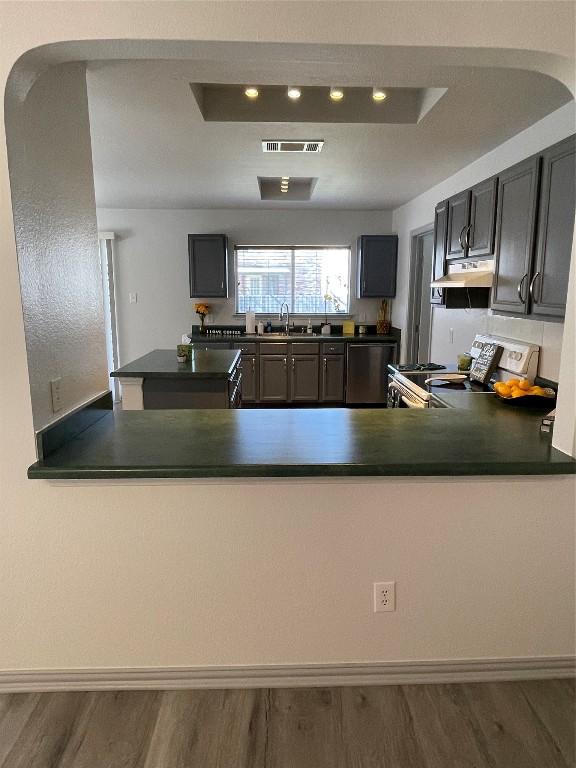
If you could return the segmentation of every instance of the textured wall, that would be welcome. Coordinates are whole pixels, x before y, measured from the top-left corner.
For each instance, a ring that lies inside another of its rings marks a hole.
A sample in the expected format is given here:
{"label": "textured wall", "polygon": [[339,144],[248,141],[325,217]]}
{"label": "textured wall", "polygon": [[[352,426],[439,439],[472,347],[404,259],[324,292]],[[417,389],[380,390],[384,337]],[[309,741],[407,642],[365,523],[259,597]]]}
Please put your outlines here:
{"label": "textured wall", "polygon": [[[36,80],[23,103],[12,103],[7,112],[7,128],[10,139],[10,161],[12,193],[34,423],[37,429],[108,387],[103,320],[102,289],[99,260],[85,72],[83,64],[68,64],[50,69]],[[50,380],[61,377],[62,410],[55,415],[52,409]]]}
{"label": "textured wall", "polygon": [[[119,327],[119,344],[121,363],[126,363],[154,348],[173,347],[198,319],[193,310],[194,301],[189,297],[187,239],[188,233],[222,233],[228,235],[231,243],[262,245],[267,244],[352,245],[351,294],[351,311],[357,321],[375,322],[379,300],[355,299],[356,271],[355,241],[360,234],[385,234],[391,232],[391,211],[353,211],[187,210],[141,210],[99,209],[97,213],[100,231],[115,231],[116,296]],[[206,299],[213,311],[208,319],[210,323],[242,323],[242,318],[234,317],[235,299]],[[128,295],[133,292],[138,292],[138,302],[130,304]],[[230,294],[234,294],[234,277],[230,274]],[[308,319],[300,317],[295,323],[305,323]]]}

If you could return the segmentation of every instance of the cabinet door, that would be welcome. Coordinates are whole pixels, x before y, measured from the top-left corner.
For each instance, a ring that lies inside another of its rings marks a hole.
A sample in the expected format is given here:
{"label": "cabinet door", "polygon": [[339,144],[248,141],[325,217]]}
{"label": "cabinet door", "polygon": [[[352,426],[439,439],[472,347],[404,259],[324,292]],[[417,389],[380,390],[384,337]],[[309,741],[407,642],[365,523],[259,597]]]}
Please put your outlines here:
{"label": "cabinet door", "polygon": [[358,241],[358,298],[393,298],[396,294],[397,254],[398,246],[398,235],[375,235],[373,236],[361,236]]}
{"label": "cabinet door", "polygon": [[472,188],[470,199],[470,222],[469,227],[465,232],[463,239],[468,248],[467,257],[488,257],[494,254],[494,242],[496,215],[497,178],[493,178],[479,184]]}
{"label": "cabinet door", "polygon": [[[436,206],[435,212],[434,235],[434,249],[432,279],[434,280],[442,277],[445,273],[446,244],[447,230],[447,220],[448,202],[444,201]],[[437,288],[432,288],[430,302],[433,304],[441,305],[445,303],[443,289]]]}
{"label": "cabinet door", "polygon": [[188,235],[189,249],[189,267],[190,297],[206,298],[219,297],[226,298],[228,294],[227,277],[227,238],[223,235]]}
{"label": "cabinet door", "polygon": [[344,401],[344,355],[340,354],[328,354],[321,357],[321,400],[324,402],[340,402]]}
{"label": "cabinet door", "polygon": [[255,402],[257,399],[257,358],[255,354],[245,355],[243,353],[241,361],[242,383],[242,402]]}
{"label": "cabinet door", "polygon": [[470,191],[465,191],[449,199],[448,204],[447,243],[446,258],[462,258],[466,256],[466,248],[464,238],[465,232],[469,223],[470,199]]}
{"label": "cabinet door", "polygon": [[575,214],[575,181],[576,137],[573,136],[543,153],[542,181],[540,201],[537,250],[530,288],[530,294],[532,302],[531,311],[532,315],[543,315],[555,317],[564,317],[565,311]]}
{"label": "cabinet door", "polygon": [[318,401],[319,397],[319,358],[315,355],[292,355],[291,360],[291,374],[290,399],[295,402],[302,401]]}
{"label": "cabinet door", "polygon": [[534,245],[540,158],[536,157],[523,162],[500,174],[498,182],[498,195],[495,249],[495,271],[491,305],[493,309],[518,314],[528,314],[528,302],[529,276]]}
{"label": "cabinet door", "polygon": [[260,387],[259,398],[260,402],[287,402],[288,395],[287,357],[284,355],[267,355],[260,355],[259,364],[259,381]]}

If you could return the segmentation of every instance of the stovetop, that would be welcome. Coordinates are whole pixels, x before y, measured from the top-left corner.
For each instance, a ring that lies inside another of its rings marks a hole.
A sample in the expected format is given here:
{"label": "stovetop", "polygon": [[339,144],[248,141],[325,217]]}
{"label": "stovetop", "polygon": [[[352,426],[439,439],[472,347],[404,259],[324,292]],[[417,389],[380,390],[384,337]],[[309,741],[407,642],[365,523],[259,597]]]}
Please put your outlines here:
{"label": "stovetop", "polygon": [[404,373],[405,372],[433,371],[437,371],[446,369],[445,365],[433,363],[410,363],[398,365],[394,365],[393,367],[400,372]]}
{"label": "stovetop", "polygon": [[[422,399],[429,400],[432,395],[439,395],[443,392],[465,392],[473,394],[494,394],[491,389],[477,382],[471,382],[468,377],[462,381],[447,381],[440,378],[442,371],[449,373],[458,373],[457,365],[445,365],[422,371],[409,371],[401,370],[402,366],[389,366],[397,372],[396,377]],[[426,383],[427,378],[434,378],[437,380]]]}

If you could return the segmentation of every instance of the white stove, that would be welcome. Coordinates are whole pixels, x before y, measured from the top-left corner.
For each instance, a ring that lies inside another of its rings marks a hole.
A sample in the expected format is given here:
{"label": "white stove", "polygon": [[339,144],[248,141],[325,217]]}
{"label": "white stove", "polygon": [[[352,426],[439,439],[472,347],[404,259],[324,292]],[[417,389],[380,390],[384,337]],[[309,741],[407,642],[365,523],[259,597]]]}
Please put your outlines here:
{"label": "white stove", "polygon": [[[442,371],[436,363],[418,368],[413,366],[414,370],[402,370],[392,365],[393,373],[389,376],[388,395],[388,407],[411,408],[441,408],[446,406],[433,396],[447,388],[451,391],[459,391],[475,395],[479,394],[493,395],[492,390],[481,384],[470,381],[468,377],[454,380],[453,375],[457,373],[456,366],[444,366]],[[477,359],[484,343],[495,343],[504,348],[498,366],[491,380],[504,380],[512,377],[534,379],[537,373],[539,354],[539,346],[502,337],[477,334],[470,350],[472,358]]]}

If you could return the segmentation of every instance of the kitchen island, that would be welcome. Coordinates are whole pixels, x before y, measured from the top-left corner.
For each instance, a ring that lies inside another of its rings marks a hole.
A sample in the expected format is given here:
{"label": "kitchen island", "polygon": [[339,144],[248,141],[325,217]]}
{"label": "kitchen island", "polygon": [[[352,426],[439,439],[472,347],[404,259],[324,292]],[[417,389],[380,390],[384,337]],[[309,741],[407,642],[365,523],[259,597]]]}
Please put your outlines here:
{"label": "kitchen island", "polygon": [[522,411],[500,403],[490,395],[478,395],[478,408],[405,409],[342,409],[214,410],[111,412],[104,405],[99,415],[95,410],[92,425],[80,424],[76,438],[69,429],[67,438],[59,443],[40,437],[39,452],[41,459],[29,468],[28,477],[42,479],[289,477],[516,475],[567,475],[576,473],[576,461],[551,446],[551,437],[539,431],[541,412]]}
{"label": "kitchen island", "polygon": [[110,373],[112,377],[118,378],[122,386],[122,410],[207,408],[230,408],[239,406],[241,392],[239,368],[241,352],[234,350],[198,350],[192,349],[190,359],[182,363],[177,362],[175,350],[157,349]]}

